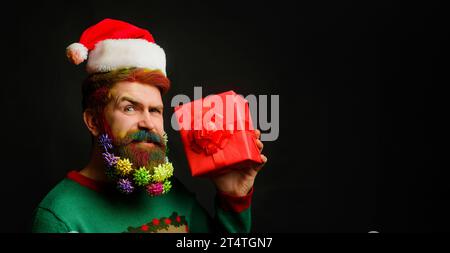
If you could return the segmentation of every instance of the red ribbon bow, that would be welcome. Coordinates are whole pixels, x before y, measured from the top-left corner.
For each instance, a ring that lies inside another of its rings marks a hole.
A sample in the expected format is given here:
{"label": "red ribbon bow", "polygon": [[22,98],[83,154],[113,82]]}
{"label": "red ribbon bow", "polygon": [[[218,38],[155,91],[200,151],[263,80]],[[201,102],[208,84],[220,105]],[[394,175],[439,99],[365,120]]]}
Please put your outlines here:
{"label": "red ribbon bow", "polygon": [[[223,123],[223,115],[217,112],[215,112],[214,116],[211,117],[211,121],[206,124],[208,124],[208,128],[202,125],[202,129],[189,131],[188,137],[190,144],[192,150],[197,153],[201,153],[203,152],[207,155],[211,155],[216,153],[221,150],[227,145],[228,139],[232,136],[233,132],[225,128],[226,124],[223,124],[222,129],[217,129],[216,124],[216,117],[222,118]],[[211,108],[203,107],[202,119],[205,114]],[[192,127],[194,121],[192,119]]]}

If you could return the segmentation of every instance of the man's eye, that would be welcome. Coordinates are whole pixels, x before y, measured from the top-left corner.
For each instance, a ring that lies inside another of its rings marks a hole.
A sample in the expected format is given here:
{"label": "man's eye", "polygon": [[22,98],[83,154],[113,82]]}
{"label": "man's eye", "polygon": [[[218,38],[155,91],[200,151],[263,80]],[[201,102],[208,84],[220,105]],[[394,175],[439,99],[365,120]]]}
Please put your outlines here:
{"label": "man's eye", "polygon": [[150,112],[161,113],[161,111],[160,110],[156,108],[152,108],[151,110],[150,108]]}
{"label": "man's eye", "polygon": [[134,106],[133,105],[129,105],[125,107],[124,110],[126,112],[134,112],[135,110]]}

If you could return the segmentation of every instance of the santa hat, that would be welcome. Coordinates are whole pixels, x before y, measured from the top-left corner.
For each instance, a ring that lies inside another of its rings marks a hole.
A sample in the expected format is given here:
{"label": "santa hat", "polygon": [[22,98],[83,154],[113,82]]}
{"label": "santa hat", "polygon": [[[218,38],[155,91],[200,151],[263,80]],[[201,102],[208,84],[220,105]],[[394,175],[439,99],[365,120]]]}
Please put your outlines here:
{"label": "santa hat", "polygon": [[86,68],[88,73],[106,72],[117,69],[135,67],[156,70],[160,70],[165,76],[166,58],[165,53],[163,49],[155,43],[153,36],[146,30],[135,26],[123,21],[109,19],[105,19],[100,22],[90,27],[84,31],[78,43],[74,43],[67,47],[66,54],[70,61],[77,65],[87,59],[87,64]]}

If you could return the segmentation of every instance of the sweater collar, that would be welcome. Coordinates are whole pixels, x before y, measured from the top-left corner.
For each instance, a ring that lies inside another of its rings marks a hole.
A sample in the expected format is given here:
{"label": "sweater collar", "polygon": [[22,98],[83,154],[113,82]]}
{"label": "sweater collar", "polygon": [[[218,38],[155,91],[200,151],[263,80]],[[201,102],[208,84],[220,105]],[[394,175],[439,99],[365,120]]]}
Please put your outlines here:
{"label": "sweater collar", "polygon": [[90,189],[98,192],[102,192],[109,188],[108,185],[110,185],[106,182],[103,182],[92,179],[87,177],[83,175],[80,172],[73,170],[66,175],[67,178],[81,185]]}

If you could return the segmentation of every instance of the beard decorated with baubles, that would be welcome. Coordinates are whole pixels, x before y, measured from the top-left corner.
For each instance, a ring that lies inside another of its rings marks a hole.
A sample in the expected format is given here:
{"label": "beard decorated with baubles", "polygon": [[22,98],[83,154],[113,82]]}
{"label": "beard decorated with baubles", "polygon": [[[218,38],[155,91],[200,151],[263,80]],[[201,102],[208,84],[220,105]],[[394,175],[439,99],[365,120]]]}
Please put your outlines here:
{"label": "beard decorated with baubles", "polygon": [[116,187],[121,193],[130,194],[139,190],[145,190],[151,196],[157,196],[168,193],[172,186],[170,179],[173,175],[173,165],[169,161],[167,155],[167,136],[165,133],[161,136],[152,132],[143,131],[141,130],[120,139],[114,139],[106,133],[99,135],[98,142],[102,151],[102,155],[105,166],[105,172],[109,179],[116,183]]}

